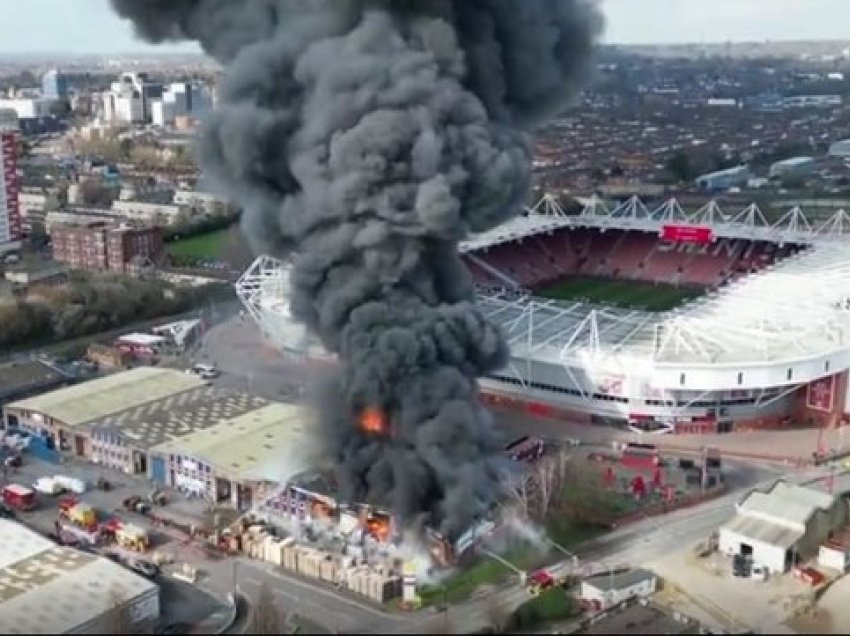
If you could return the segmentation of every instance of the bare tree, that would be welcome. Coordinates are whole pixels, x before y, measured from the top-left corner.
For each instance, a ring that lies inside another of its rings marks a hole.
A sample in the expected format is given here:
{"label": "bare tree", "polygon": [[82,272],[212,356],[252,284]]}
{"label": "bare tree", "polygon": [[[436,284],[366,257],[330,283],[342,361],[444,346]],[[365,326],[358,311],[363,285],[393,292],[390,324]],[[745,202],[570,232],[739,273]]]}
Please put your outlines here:
{"label": "bare tree", "polygon": [[568,464],[571,458],[571,454],[568,449],[563,447],[558,450],[557,458],[558,466],[558,475],[559,483],[562,485],[566,483],[567,472]]}
{"label": "bare tree", "polygon": [[251,605],[246,633],[259,634],[282,634],[286,626],[286,614],[278,605],[273,594],[267,584],[263,583]]}
{"label": "bare tree", "polygon": [[506,491],[515,502],[519,508],[521,515],[525,517],[529,516],[531,505],[531,492],[533,485],[533,476],[528,473],[524,472],[519,474],[511,476],[506,479]]}
{"label": "bare tree", "polygon": [[537,490],[539,507],[536,512],[541,520],[545,518],[549,511],[554,492],[558,489],[560,485],[555,465],[552,460],[544,460],[537,463],[534,472],[535,483]]}

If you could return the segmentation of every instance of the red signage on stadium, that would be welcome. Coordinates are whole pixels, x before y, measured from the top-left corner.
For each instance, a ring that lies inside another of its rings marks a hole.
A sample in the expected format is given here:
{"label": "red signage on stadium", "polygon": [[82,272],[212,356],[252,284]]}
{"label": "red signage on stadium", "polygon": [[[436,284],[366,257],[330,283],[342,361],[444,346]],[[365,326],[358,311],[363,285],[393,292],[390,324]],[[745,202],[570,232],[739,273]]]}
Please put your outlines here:
{"label": "red signage on stadium", "polygon": [[666,241],[687,243],[706,244],[714,241],[714,234],[712,229],[708,227],[703,227],[680,225],[671,225],[667,224],[662,227],[661,238]]}

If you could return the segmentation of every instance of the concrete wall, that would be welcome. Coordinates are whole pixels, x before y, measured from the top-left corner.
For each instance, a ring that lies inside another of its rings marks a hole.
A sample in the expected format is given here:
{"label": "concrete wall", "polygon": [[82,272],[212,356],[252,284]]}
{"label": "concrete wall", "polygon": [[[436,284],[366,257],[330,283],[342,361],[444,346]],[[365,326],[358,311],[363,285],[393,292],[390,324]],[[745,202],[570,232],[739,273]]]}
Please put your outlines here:
{"label": "concrete wall", "polygon": [[754,540],[722,527],[719,532],[719,551],[730,556],[741,552],[741,544],[747,544],[753,548],[753,562],[765,566],[772,572],[786,572],[786,549]]}
{"label": "concrete wall", "polygon": [[657,578],[653,578],[640,582],[628,587],[608,591],[597,588],[592,582],[583,581],[581,587],[581,598],[588,601],[597,601],[602,609],[606,609],[629,599],[636,597],[644,597],[649,596],[656,591],[657,583]]}
{"label": "concrete wall", "polygon": [[817,511],[808,522],[805,535],[798,544],[797,549],[800,555],[807,558],[816,556],[819,551],[820,545],[833,535],[846,526],[848,517],[848,505],[845,499],[839,498],[831,509],[827,511]]}
{"label": "concrete wall", "polygon": [[159,623],[160,615],[159,587],[157,587],[135,598],[129,600],[121,607],[105,612],[96,618],[64,633],[75,634],[118,634],[122,633],[143,634],[154,634]]}

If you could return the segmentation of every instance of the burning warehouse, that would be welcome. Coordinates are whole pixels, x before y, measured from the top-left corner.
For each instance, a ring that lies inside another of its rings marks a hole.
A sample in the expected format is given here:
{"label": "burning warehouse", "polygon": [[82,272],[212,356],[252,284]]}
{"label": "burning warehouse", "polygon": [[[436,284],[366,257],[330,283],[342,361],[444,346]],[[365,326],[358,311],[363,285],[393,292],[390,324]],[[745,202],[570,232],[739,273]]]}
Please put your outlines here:
{"label": "burning warehouse", "polygon": [[[404,540],[403,528],[396,515],[384,508],[359,503],[349,504],[340,502],[337,498],[338,489],[331,473],[311,473],[296,476],[277,494],[263,503],[259,512],[271,522],[285,527],[289,532],[298,527],[305,531],[306,538],[318,540],[323,536],[331,535],[342,539],[343,543],[340,547],[349,555],[365,558],[369,553],[390,554],[399,548]],[[427,527],[423,533],[425,546],[435,563],[443,567],[453,565],[468,551],[473,548],[481,537],[495,529],[496,525],[489,520],[474,525],[452,542],[433,529]]]}

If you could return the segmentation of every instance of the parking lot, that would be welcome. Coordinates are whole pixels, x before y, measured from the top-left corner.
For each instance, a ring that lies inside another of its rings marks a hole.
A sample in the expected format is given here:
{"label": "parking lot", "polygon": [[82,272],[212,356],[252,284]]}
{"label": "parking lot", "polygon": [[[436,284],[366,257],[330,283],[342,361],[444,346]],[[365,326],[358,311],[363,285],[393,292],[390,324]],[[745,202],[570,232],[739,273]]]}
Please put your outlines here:
{"label": "parking lot", "polygon": [[726,631],[738,632],[747,629],[760,633],[791,633],[788,625],[794,616],[813,606],[815,593],[812,587],[789,574],[769,576],[765,581],[733,576],[731,558],[716,552],[702,559],[691,545],[668,556],[648,564],[663,580],[661,601],[702,621],[707,625]]}
{"label": "parking lot", "polygon": [[[87,493],[74,496],[98,510],[100,521],[116,515],[122,520],[143,527],[150,532],[154,551],[159,551],[180,561],[187,551],[195,552],[193,546],[182,541],[180,535],[155,528],[147,517],[123,511],[122,501],[130,495],[145,495],[154,489],[147,479],[122,474],[109,469],[74,461],[57,465],[45,462],[30,455],[24,451],[22,467],[7,472],[3,485],[16,483],[29,487],[39,478],[59,474],[84,480],[88,486]],[[157,578],[161,591],[160,598],[163,622],[167,624],[179,622],[197,623],[222,607],[221,601],[192,585],[173,579],[166,573]],[[44,534],[55,533],[55,523],[58,517],[58,497],[36,494],[38,505],[32,512],[16,512],[17,519],[29,527]],[[169,490],[169,502],[160,509],[161,513],[186,522],[195,519],[200,523],[204,518],[204,503],[198,500],[187,500]],[[93,487],[99,478],[107,479],[112,487],[108,492]]]}

